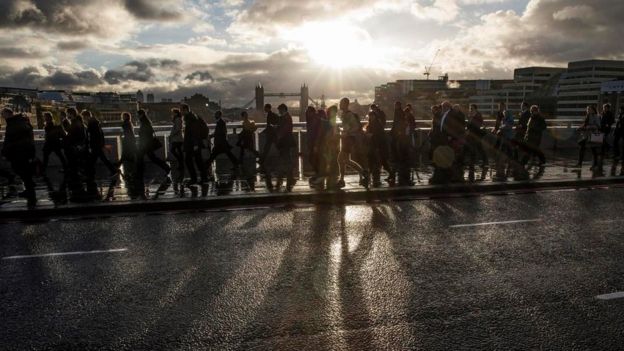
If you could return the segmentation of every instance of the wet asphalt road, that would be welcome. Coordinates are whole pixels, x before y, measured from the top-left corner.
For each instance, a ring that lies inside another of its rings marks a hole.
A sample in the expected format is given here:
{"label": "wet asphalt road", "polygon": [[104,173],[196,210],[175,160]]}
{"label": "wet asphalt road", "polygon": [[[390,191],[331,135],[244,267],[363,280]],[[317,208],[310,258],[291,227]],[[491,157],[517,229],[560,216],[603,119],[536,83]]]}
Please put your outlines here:
{"label": "wet asphalt road", "polygon": [[[442,350],[471,349],[504,349],[613,350],[624,346],[624,299],[600,300],[595,296],[624,290],[624,188],[586,191],[565,191],[515,195],[391,202],[337,207],[328,206],[166,214],[67,220],[27,224],[0,224],[0,341],[0,349],[128,349],[255,349],[324,350],[411,349]],[[74,255],[22,258],[9,256],[80,252]],[[96,253],[92,250],[119,250]],[[525,222],[488,223],[521,220]]]}

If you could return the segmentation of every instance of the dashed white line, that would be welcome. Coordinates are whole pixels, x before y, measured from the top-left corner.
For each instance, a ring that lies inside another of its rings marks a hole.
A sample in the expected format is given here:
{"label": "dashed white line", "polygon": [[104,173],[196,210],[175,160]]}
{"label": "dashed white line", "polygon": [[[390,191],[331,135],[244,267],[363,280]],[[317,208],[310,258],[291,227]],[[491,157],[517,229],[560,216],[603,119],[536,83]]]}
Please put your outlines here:
{"label": "dashed white line", "polygon": [[24,255],[19,255],[3,257],[2,260],[24,259],[29,258],[51,257],[60,256],[85,255],[92,254],[111,253],[115,253],[124,252],[128,250],[127,248],[122,248],[118,249],[100,250],[85,251],[63,252],[42,254]]}
{"label": "dashed white line", "polygon": [[624,298],[624,291],[619,291],[621,292],[616,292],[607,294],[597,295],[596,298],[602,300],[608,300],[620,298]]}
{"label": "dashed white line", "polygon": [[518,223],[537,222],[542,220],[538,218],[539,219],[534,219],[512,220],[506,221],[486,222],[480,223],[460,224],[450,225],[449,228],[458,228],[469,227],[482,226],[497,225],[514,224]]}

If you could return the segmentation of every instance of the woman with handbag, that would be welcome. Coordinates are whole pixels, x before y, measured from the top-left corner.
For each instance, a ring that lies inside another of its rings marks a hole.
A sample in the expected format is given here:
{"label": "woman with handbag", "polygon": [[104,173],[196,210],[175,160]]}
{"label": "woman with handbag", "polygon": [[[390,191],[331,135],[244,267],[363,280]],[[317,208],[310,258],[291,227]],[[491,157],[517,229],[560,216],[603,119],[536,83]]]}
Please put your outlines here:
{"label": "woman with handbag", "polygon": [[579,159],[577,167],[582,167],[586,147],[589,142],[591,150],[592,151],[593,159],[592,167],[590,169],[597,172],[602,166],[601,155],[602,144],[604,140],[604,135],[601,131],[601,120],[594,106],[591,105],[587,107],[587,113],[583,124],[579,129],[581,136],[578,143],[580,147],[579,152]]}
{"label": "woman with handbag", "polygon": [[162,143],[156,136],[150,120],[147,116],[145,110],[140,109],[138,112],[140,126],[139,131],[139,144],[137,162],[137,168],[138,176],[142,179],[144,172],[144,157],[147,156],[152,162],[163,170],[166,176],[168,176],[171,170],[170,166],[162,159],[156,156],[154,152],[162,147]]}

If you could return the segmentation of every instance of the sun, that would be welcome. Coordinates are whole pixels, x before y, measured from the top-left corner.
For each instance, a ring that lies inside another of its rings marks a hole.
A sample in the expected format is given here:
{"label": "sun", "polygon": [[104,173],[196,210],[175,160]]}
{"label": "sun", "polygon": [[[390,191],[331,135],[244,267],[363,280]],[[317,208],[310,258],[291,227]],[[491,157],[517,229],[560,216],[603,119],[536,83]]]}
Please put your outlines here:
{"label": "sun", "polygon": [[373,49],[372,40],[368,32],[362,29],[344,22],[316,22],[314,23],[308,23],[292,31],[289,36],[302,44],[308,53],[313,62],[323,66],[335,69],[341,69],[361,67],[371,67],[377,65],[379,57]]}

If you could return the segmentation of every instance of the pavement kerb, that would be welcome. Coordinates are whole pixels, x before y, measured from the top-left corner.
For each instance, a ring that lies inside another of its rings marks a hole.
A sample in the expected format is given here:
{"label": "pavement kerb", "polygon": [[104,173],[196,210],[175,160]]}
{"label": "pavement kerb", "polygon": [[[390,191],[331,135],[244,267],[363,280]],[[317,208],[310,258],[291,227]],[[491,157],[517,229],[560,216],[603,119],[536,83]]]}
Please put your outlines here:
{"label": "pavement kerb", "polygon": [[265,193],[257,194],[212,196],[203,198],[140,200],[113,202],[100,202],[76,205],[62,206],[55,208],[36,208],[32,210],[22,209],[0,209],[0,220],[37,220],[49,218],[72,216],[97,215],[103,216],[123,213],[175,211],[186,210],[197,210],[244,206],[255,206],[300,203],[328,203],[339,204],[362,201],[375,201],[395,198],[408,197],[470,195],[501,192],[518,191],[529,191],[552,188],[580,188],[624,184],[624,177],[606,177],[594,179],[521,181],[477,183],[465,183],[441,185],[421,185],[410,187],[399,187],[375,189],[368,191],[361,189],[352,189],[344,191],[335,191],[327,192],[311,191],[288,193]]}

